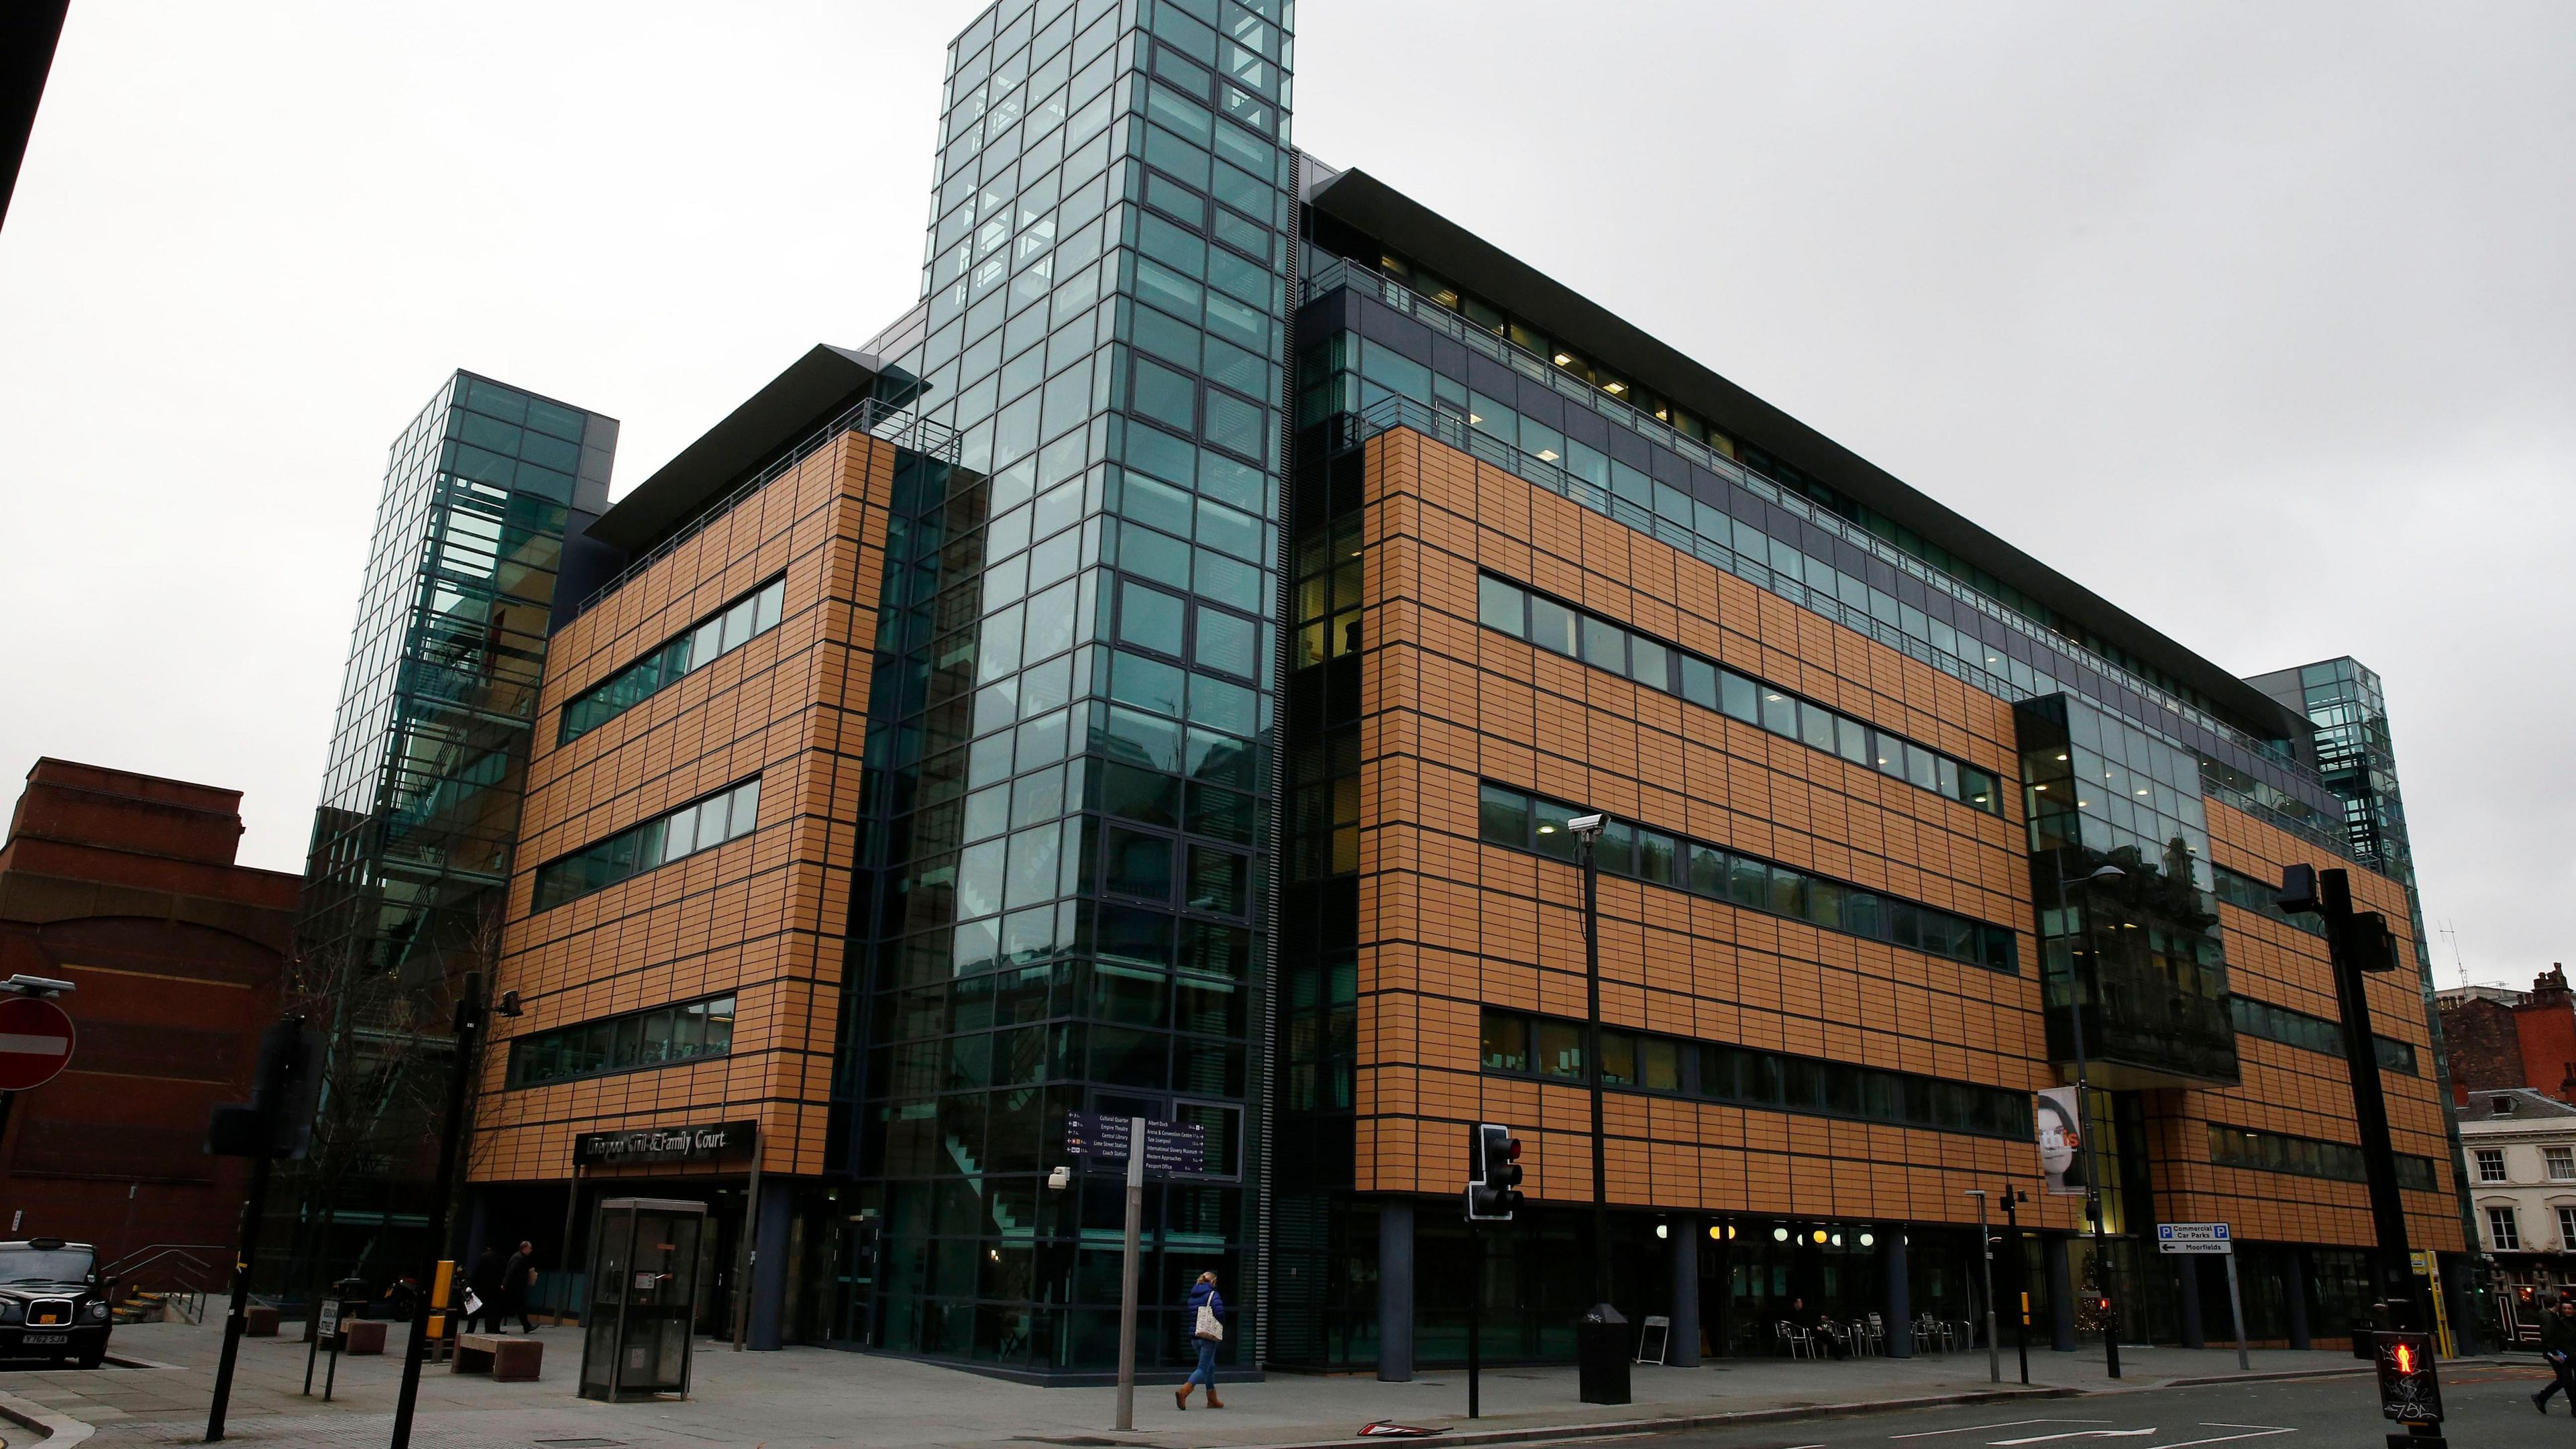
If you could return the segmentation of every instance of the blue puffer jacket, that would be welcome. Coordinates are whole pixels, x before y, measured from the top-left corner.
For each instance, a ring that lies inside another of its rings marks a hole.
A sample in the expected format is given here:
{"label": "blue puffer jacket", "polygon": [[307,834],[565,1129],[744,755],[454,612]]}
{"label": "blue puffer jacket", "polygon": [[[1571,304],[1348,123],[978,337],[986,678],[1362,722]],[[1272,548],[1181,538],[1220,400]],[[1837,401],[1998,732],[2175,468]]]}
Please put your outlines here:
{"label": "blue puffer jacket", "polygon": [[1195,1328],[1198,1310],[1203,1306],[1209,1308],[1221,1323],[1227,1319],[1228,1312],[1223,1300],[1212,1283],[1196,1282],[1191,1287],[1188,1297],[1188,1322]]}

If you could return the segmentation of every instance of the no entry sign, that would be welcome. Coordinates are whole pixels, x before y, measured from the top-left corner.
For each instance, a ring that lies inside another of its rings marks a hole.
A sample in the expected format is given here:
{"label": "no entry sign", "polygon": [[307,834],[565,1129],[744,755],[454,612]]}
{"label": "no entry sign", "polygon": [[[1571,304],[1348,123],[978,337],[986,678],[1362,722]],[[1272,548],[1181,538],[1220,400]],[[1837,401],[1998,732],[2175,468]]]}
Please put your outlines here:
{"label": "no entry sign", "polygon": [[0,1091],[26,1091],[47,1083],[67,1066],[75,1043],[75,1027],[66,1013],[51,1000],[31,997],[0,998]]}

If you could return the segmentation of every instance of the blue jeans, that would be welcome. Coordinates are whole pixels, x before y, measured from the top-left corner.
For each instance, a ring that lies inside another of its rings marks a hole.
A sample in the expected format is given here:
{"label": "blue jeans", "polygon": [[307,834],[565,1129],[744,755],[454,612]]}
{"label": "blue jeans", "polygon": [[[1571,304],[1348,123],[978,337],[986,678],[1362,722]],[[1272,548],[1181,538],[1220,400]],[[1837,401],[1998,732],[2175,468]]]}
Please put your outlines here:
{"label": "blue jeans", "polygon": [[1203,1384],[1213,1393],[1215,1385],[1214,1378],[1218,1341],[1198,1337],[1195,1341],[1198,1353],[1197,1367],[1186,1381],[1184,1387]]}

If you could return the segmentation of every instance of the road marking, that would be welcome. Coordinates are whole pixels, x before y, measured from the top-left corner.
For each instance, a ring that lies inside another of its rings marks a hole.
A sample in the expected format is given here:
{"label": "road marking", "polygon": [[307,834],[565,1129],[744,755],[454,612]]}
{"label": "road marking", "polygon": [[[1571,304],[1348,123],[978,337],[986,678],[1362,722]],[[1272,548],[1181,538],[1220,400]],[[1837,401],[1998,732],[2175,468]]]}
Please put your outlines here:
{"label": "road marking", "polygon": [[2104,1429],[2078,1430],[1988,1442],[1993,1449],[2004,1449],[2008,1446],[2017,1446],[2066,1439],[2090,1437],[2150,1437],[2160,1432],[2155,1427],[2128,1430]]}
{"label": "road marking", "polygon": [[2151,1449],[2187,1449],[2191,1446],[2208,1445],[2280,1434],[2298,1432],[2297,1428],[2202,1423],[2201,1427],[2220,1427],[2241,1428],[2255,1431],[2251,1432],[2181,1441],[2151,1447]]}
{"label": "road marking", "polygon": [[2060,1424],[2107,1424],[2114,1421],[2099,1419],[2033,1418],[2029,1419],[1946,1429],[1935,1431],[1925,1431],[1889,1436],[1891,1440],[1903,1440],[1993,1429],[2055,1423]]}

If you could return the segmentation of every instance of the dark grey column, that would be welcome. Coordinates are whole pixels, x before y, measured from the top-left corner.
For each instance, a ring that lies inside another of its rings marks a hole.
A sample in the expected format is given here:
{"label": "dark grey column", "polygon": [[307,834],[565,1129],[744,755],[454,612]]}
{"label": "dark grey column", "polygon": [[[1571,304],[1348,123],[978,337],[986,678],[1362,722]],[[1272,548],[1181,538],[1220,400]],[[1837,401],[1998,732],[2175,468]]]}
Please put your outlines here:
{"label": "dark grey column", "polygon": [[1885,1283],[1886,1345],[1888,1355],[1893,1358],[1911,1358],[1915,1349],[1910,1299],[1910,1273],[1904,1225],[1890,1224],[1879,1228],[1882,1240],[1879,1246]]}
{"label": "dark grey column", "polygon": [[2288,1271],[2285,1286],[2286,1291],[2289,1345],[2293,1350],[2306,1350],[2312,1347],[2310,1323],[2307,1308],[2310,1274],[2309,1250],[2302,1246],[2293,1246],[2288,1251]]}
{"label": "dark grey column", "polygon": [[1669,1361],[1672,1366],[1695,1367],[1700,1363],[1699,1349],[1700,1341],[1699,1264],[1704,1227],[1701,1219],[1686,1215],[1673,1218],[1668,1226],[1671,1236],[1672,1300]]}
{"label": "dark grey column", "polygon": [[2182,1255],[2168,1258],[2179,1271],[2179,1299],[2182,1346],[2192,1349],[2206,1348],[2206,1342],[2200,1286],[2200,1274],[2197,1257]]}
{"label": "dark grey column", "polygon": [[2074,1294],[2069,1256],[2069,1238],[2061,1232],[2041,1235],[2042,1252],[2045,1263],[2053,1321],[2051,1348],[2055,1351],[2072,1352],[2077,1348]]}
{"label": "dark grey column", "polygon": [[1384,1382],[1407,1382],[1414,1377],[1414,1206],[1404,1202],[1388,1202],[1381,1210],[1379,1230],[1379,1347],[1377,1379]]}
{"label": "dark grey column", "polygon": [[754,1245],[756,1259],[751,1272],[751,1297],[745,1340],[748,1350],[773,1351],[783,1347],[784,1313],[789,1264],[789,1241],[793,1218],[794,1192],[791,1182],[772,1179],[764,1184],[758,1207],[758,1233]]}

